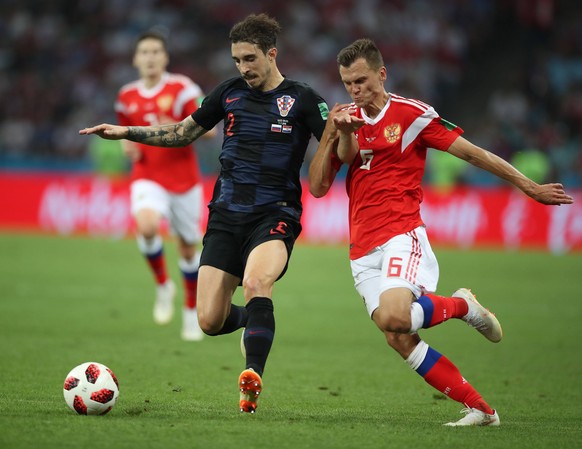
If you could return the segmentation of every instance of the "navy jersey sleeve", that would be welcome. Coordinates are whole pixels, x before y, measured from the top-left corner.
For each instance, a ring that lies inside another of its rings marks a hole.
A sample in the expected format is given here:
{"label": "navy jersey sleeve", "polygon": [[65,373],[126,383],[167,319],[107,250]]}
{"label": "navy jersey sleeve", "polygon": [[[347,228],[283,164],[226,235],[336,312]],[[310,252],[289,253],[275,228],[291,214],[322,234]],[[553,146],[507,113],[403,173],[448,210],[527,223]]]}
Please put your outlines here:
{"label": "navy jersey sleeve", "polygon": [[206,96],[201,105],[191,116],[195,122],[207,130],[211,129],[224,118],[225,111],[224,110],[222,100],[223,94],[226,89],[233,81],[233,78],[222,83],[210,92],[210,94]]}
{"label": "navy jersey sleeve", "polygon": [[305,118],[307,125],[318,141],[320,140],[325,126],[329,111],[325,100],[311,88],[309,87],[305,90],[303,102]]}

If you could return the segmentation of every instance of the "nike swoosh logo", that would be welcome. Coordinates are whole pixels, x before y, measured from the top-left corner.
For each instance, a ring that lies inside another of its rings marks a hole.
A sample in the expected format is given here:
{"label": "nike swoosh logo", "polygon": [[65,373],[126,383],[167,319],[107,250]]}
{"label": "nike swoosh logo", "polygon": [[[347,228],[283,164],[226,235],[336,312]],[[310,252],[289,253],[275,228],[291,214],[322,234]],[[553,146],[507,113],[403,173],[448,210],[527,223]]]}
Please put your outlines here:
{"label": "nike swoosh logo", "polygon": [[230,98],[227,97],[226,99],[226,103],[228,104],[238,100],[240,99],[240,97]]}
{"label": "nike swoosh logo", "polygon": [[265,333],[265,331],[257,330],[259,331],[249,331],[249,335],[253,335]]}

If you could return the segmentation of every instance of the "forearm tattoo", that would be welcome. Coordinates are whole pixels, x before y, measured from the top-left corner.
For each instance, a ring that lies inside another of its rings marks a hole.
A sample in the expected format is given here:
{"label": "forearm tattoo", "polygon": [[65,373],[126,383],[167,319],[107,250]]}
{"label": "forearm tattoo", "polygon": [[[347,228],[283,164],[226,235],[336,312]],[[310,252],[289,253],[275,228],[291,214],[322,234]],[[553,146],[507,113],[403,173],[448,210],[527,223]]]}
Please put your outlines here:
{"label": "forearm tattoo", "polygon": [[157,126],[128,127],[128,132],[127,139],[132,141],[154,146],[169,147],[182,147],[188,145],[202,135],[208,131],[190,119],[176,124]]}

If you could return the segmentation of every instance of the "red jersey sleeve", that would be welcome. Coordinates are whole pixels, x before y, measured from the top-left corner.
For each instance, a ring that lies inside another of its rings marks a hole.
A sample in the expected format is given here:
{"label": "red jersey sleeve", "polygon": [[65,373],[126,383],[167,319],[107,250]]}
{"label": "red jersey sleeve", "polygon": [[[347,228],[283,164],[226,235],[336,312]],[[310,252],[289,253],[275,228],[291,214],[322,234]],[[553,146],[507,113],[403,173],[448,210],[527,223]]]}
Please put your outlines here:
{"label": "red jersey sleeve", "polygon": [[426,147],[442,151],[447,151],[451,144],[464,132],[462,128],[449,122],[441,117],[436,117],[426,127],[421,134],[421,138]]}

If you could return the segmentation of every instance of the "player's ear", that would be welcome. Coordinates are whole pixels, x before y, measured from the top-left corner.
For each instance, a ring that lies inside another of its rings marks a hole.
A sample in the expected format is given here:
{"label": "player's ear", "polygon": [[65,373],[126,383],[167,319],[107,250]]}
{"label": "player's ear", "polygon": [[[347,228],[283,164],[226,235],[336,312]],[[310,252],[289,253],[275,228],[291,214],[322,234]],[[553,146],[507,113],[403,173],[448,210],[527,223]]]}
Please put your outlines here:
{"label": "player's ear", "polygon": [[267,51],[267,56],[270,61],[272,61],[276,59],[277,53],[277,49],[274,47]]}
{"label": "player's ear", "polygon": [[387,70],[385,66],[382,66],[379,71],[380,79],[383,82],[385,82],[387,78]]}

